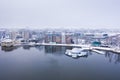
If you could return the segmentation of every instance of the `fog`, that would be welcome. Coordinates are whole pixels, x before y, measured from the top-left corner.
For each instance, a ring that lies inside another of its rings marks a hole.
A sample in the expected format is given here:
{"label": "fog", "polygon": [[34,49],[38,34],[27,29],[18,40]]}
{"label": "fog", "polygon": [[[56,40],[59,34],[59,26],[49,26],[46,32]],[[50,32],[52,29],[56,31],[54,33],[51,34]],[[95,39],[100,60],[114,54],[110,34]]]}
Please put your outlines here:
{"label": "fog", "polygon": [[119,28],[120,26],[120,0],[0,0],[0,27],[14,28],[16,27],[20,28],[20,27],[39,28],[59,28],[63,27],[74,28]]}

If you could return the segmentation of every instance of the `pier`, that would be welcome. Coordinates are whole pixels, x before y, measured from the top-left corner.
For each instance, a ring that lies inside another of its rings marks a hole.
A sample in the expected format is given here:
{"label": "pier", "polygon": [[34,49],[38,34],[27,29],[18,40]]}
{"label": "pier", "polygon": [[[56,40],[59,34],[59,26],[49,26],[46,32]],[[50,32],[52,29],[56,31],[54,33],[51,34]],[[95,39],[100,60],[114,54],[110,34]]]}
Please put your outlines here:
{"label": "pier", "polygon": [[111,51],[116,53],[120,53],[120,49],[115,47],[114,48],[110,47],[111,48],[107,47],[95,47],[88,44],[60,44],[46,43],[29,43],[27,44],[15,44],[15,46],[25,45],[32,46],[59,46],[63,47],[61,46],[66,47],[77,47],[84,48],[86,50],[96,50],[107,51]]}
{"label": "pier", "polygon": [[58,44],[46,43],[37,43],[34,45],[38,45],[51,46],[60,46],[73,47],[89,47],[91,45],[86,45],[74,44]]}
{"label": "pier", "polygon": [[36,43],[33,45],[39,45],[43,46],[41,45],[46,46],[64,46],[68,47],[66,46],[70,47],[68,46],[73,47],[78,47],[85,48],[87,50],[93,50],[97,49],[97,50],[110,51],[117,53],[120,53],[120,49],[116,48],[102,47],[95,47],[90,45],[86,45],[85,43],[85,45],[79,44],[59,44],[45,43]]}

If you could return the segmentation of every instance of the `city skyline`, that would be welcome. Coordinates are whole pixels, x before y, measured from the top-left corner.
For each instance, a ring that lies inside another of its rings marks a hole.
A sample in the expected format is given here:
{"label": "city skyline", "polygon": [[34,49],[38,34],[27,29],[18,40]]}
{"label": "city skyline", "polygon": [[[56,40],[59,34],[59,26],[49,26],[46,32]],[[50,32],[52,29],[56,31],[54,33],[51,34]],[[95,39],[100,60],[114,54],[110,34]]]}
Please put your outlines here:
{"label": "city skyline", "polygon": [[120,11],[119,7],[120,7],[119,3],[120,1],[118,0],[83,0],[60,0],[9,0],[0,0],[0,14],[1,12],[0,19],[0,28],[17,28],[58,28],[64,27],[69,28],[90,28],[88,29],[95,28],[95,29],[102,28],[108,28],[106,29],[112,28],[119,29],[120,25],[119,21],[120,19]]}

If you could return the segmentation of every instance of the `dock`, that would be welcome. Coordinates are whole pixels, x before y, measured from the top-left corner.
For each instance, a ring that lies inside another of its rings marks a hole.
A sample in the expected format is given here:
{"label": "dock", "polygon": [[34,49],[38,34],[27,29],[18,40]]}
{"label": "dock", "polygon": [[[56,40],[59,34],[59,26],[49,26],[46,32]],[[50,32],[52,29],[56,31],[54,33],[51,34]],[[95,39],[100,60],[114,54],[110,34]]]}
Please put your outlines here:
{"label": "dock", "polygon": [[63,47],[61,46],[66,47],[77,47],[84,48],[86,50],[97,50],[106,51],[110,51],[116,53],[120,53],[120,48],[117,48],[113,47],[115,48],[109,47],[111,48],[107,47],[95,47],[88,44],[60,44],[46,43],[28,43],[26,44],[15,44],[15,46],[21,46],[25,45],[30,46],[59,46]]}
{"label": "dock", "polygon": [[60,46],[73,47],[89,47],[91,45],[86,45],[74,44],[58,44],[46,43],[37,43],[34,45],[38,45],[49,46]]}
{"label": "dock", "polygon": [[59,44],[45,43],[37,43],[33,45],[35,45],[48,46],[60,46],[71,47],[75,47],[86,48],[86,50],[97,50],[110,51],[117,53],[120,53],[120,49],[116,48],[102,47],[95,47],[90,45],[86,45],[85,43],[85,45],[79,44]]}

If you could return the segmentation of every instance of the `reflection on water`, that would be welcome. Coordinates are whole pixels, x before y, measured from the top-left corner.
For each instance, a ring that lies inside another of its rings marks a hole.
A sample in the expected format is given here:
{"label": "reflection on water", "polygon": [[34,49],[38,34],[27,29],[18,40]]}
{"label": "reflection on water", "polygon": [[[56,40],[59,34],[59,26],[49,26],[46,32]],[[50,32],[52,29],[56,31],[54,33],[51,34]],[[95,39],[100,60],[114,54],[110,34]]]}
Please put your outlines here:
{"label": "reflection on water", "polygon": [[1,47],[1,50],[7,52],[13,51],[14,50],[18,48],[19,47],[10,46],[12,47]]}
{"label": "reflection on water", "polygon": [[120,63],[120,54],[118,54],[111,52],[106,52],[105,57],[108,58],[110,63],[112,62],[116,63],[114,64]]}
{"label": "reflection on water", "polygon": [[69,48],[72,49],[72,47],[64,47],[52,46],[45,46],[45,53],[59,53],[64,54],[65,50]]}
{"label": "reflection on water", "polygon": [[23,49],[29,50],[30,48],[31,47],[27,45],[23,45]]}
{"label": "reflection on water", "polygon": [[[78,59],[74,59],[64,54],[66,50],[67,49],[71,49],[74,47],[64,47],[46,46],[38,46],[32,47],[26,46],[23,46],[19,47],[11,47],[9,48],[5,47],[1,47],[0,54],[0,80],[6,80],[7,77],[7,80],[41,80],[120,80],[120,75],[119,77],[120,71],[120,54],[116,54],[112,52],[106,52],[105,55],[101,55],[91,51],[87,51],[87,56],[76,58]],[[10,52],[9,53],[9,54],[6,53]],[[5,53],[7,54],[4,54]]]}
{"label": "reflection on water", "polygon": [[[57,54],[62,55],[66,55],[64,54],[66,50],[67,49],[71,49],[74,47],[66,47],[52,46],[35,46],[34,48],[35,48],[40,51],[43,50],[44,50],[45,55],[46,54],[47,54],[57,55],[55,54],[59,55]],[[113,62],[116,64],[120,63],[120,54],[117,54],[112,52],[106,51],[104,56],[106,56],[104,57],[108,59],[110,63]],[[10,52],[14,50],[20,48],[18,47],[1,47],[1,51]],[[91,55],[93,55],[94,52],[91,51],[87,51],[86,50],[87,54],[86,56],[81,56],[85,58],[86,58]],[[21,47],[25,50],[30,50],[32,48],[34,47],[32,47],[25,45]],[[81,58],[79,57],[77,58],[73,58],[76,59]],[[68,57],[69,57],[69,56],[68,55]]]}

